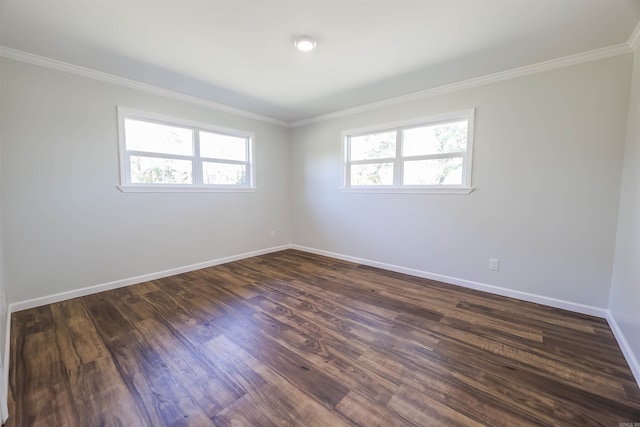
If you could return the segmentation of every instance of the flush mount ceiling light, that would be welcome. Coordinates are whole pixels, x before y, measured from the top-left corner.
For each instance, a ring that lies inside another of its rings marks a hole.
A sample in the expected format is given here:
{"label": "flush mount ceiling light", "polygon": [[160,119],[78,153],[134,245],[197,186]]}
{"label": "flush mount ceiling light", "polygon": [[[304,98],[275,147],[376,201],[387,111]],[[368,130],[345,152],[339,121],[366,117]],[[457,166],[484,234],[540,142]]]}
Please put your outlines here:
{"label": "flush mount ceiling light", "polygon": [[299,36],[294,39],[294,46],[299,50],[305,52],[310,51],[314,49],[316,45],[316,42],[312,37],[308,36]]}

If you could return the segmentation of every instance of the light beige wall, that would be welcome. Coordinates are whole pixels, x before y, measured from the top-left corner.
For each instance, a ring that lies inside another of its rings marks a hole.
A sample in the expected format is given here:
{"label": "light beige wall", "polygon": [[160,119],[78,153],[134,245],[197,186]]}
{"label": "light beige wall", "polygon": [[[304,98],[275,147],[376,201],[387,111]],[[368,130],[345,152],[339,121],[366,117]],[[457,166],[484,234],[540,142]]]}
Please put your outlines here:
{"label": "light beige wall", "polygon": [[[9,352],[7,351],[7,328],[10,314],[2,302],[0,297],[0,360],[2,364],[2,369],[0,375],[0,418],[4,421],[8,415],[7,401],[8,375]],[[2,212],[3,200],[0,196],[0,295],[5,294],[5,261],[4,240],[2,231],[4,222]],[[0,132],[0,176],[1,178],[3,151],[3,140]],[[4,94],[3,75],[0,67],[0,99],[4,98]],[[6,125],[2,117],[3,111],[0,106],[0,130]]]}
{"label": "light beige wall", "polygon": [[[3,148],[0,201],[3,208],[2,234],[4,239],[6,280],[10,301],[16,302],[263,249],[290,243],[289,130],[282,127],[169,99],[130,89],[3,58],[0,62],[3,93],[0,101],[1,133]],[[257,191],[250,193],[123,193],[116,188],[119,178],[116,109],[117,105],[256,133],[255,151]],[[276,230],[276,237],[271,239],[270,230]]]}
{"label": "light beige wall", "polygon": [[625,152],[617,235],[609,310],[625,338],[628,345],[627,350],[631,352],[635,362],[631,362],[636,378],[640,383],[640,222],[640,53],[636,51],[633,69],[633,79],[629,109],[629,114]]}
{"label": "light beige wall", "polygon": [[[632,55],[624,55],[391,106],[297,128],[292,132],[293,240],[299,245],[493,286],[555,300],[607,309],[612,269],[630,81]],[[476,107],[473,173],[474,192],[469,195],[395,194],[361,194],[340,192],[342,159],[341,131],[460,110]],[[500,272],[487,270],[489,258],[501,259]]]}

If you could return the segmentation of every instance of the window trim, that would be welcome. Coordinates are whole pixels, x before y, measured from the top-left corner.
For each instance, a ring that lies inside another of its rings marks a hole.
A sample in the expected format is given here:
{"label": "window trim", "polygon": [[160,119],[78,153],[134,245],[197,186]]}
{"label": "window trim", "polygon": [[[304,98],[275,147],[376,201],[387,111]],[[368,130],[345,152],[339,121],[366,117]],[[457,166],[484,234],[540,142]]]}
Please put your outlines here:
{"label": "window trim", "polygon": [[[118,134],[119,164],[120,184],[116,187],[123,192],[252,192],[256,191],[254,153],[255,137],[254,133],[159,114],[123,107],[117,105]],[[193,155],[180,155],[131,150],[126,150],[125,119],[132,119],[190,129],[193,133]],[[143,155],[147,157],[157,157],[161,158],[193,161],[193,184],[162,184],[132,183],[129,158],[133,155]],[[240,161],[225,159],[217,159],[200,156],[199,131],[209,132],[247,139],[247,161]],[[204,184],[203,177],[202,164],[208,161],[218,163],[240,164],[247,165],[247,185],[226,185]]]}
{"label": "window trim", "polygon": [[[374,193],[422,193],[445,194],[470,194],[474,189],[471,184],[474,130],[475,108],[446,113],[425,117],[344,131],[341,133],[343,149],[342,182],[340,189],[345,192]],[[396,185],[354,186],[350,185],[350,166],[354,164],[383,163],[394,163],[394,183],[402,181],[405,160],[412,160],[431,159],[438,158],[453,158],[455,157],[463,157],[462,184],[458,185]],[[462,119],[468,121],[467,139],[467,147],[465,153],[448,153],[413,156],[402,156],[402,130],[412,128],[456,121]],[[349,138],[374,133],[380,133],[386,131],[396,131],[398,136],[395,157],[391,158],[369,159],[350,161]]]}

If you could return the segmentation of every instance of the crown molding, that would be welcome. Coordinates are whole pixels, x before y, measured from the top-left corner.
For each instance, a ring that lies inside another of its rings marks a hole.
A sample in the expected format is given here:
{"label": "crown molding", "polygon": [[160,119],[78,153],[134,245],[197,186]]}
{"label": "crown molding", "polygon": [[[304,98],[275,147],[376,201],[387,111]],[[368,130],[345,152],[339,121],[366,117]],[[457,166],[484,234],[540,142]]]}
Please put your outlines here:
{"label": "crown molding", "polygon": [[214,110],[261,121],[286,127],[291,126],[288,122],[215,102],[201,98],[166,89],[152,85],[83,67],[3,46],[0,46],[0,56],[11,59],[77,75],[88,78],[121,86],[180,101],[208,108]]}
{"label": "crown molding", "polygon": [[79,66],[7,47],[0,46],[0,56],[73,74],[109,83],[130,88],[216,110],[285,127],[293,128],[321,122],[421,99],[506,80],[616,56],[631,53],[640,47],[640,22],[627,42],[620,44],[538,63],[531,65],[440,86],[408,94],[337,111],[291,122],[288,122],[204,99],[133,80]]}
{"label": "crown molding", "polygon": [[627,43],[628,44],[630,48],[636,51],[640,48],[640,22],[639,22],[632,33]]}
{"label": "crown molding", "polygon": [[432,88],[397,97],[387,99],[366,104],[355,107],[292,122],[290,127],[298,127],[356,114],[367,111],[391,106],[407,102],[426,98],[461,90],[529,75],[537,73],[571,66],[634,52],[628,43],[621,44],[585,52],[505,71]]}

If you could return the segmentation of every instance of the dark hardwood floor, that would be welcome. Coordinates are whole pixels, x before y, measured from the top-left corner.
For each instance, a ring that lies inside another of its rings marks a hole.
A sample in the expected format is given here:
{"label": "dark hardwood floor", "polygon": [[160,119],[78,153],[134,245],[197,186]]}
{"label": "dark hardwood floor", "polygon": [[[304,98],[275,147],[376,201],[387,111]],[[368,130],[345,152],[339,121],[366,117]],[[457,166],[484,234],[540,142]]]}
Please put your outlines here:
{"label": "dark hardwood floor", "polygon": [[605,320],[296,251],[289,250],[14,313],[12,317],[9,426],[209,426],[457,426],[598,425],[615,427],[624,422],[640,422],[640,392]]}

